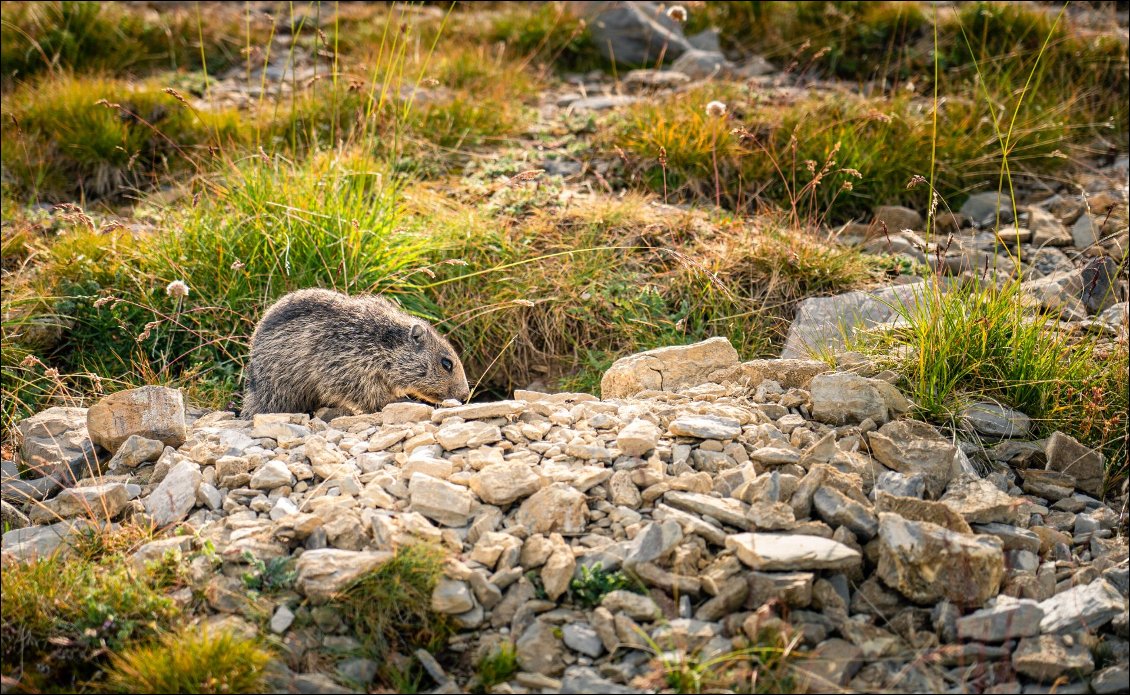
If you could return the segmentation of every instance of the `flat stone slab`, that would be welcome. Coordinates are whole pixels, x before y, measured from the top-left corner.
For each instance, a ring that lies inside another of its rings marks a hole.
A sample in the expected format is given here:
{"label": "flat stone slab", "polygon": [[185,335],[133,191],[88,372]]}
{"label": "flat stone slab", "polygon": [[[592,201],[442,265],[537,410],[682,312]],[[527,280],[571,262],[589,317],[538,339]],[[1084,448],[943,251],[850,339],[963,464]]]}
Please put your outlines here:
{"label": "flat stone slab", "polygon": [[740,560],[755,570],[762,571],[780,570],[784,571],[830,569],[846,569],[858,565],[861,560],[860,553],[836,541],[818,536],[756,533],[734,534],[726,539],[726,547],[735,551]]}
{"label": "flat stone slab", "polygon": [[741,433],[741,427],[739,421],[728,418],[710,415],[692,416],[684,416],[677,417],[670,425],[668,430],[672,435],[721,440],[733,439]]}

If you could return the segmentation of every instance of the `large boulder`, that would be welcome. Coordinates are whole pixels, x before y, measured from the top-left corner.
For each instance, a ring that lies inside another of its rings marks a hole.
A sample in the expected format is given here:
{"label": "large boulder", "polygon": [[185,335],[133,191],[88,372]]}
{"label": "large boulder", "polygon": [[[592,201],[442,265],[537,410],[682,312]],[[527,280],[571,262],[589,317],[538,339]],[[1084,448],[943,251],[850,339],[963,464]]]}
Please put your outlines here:
{"label": "large boulder", "polygon": [[86,423],[90,438],[96,444],[113,453],[131,436],[136,435],[160,441],[169,446],[178,447],[184,443],[187,433],[184,402],[180,390],[158,386],[146,386],[117,392],[102,399],[88,410]]}
{"label": "large boulder", "polygon": [[76,479],[97,473],[97,459],[87,431],[87,409],[74,407],[52,407],[18,422],[16,429],[20,435],[19,460],[39,475],[52,475]]}
{"label": "large boulder", "polygon": [[731,374],[740,365],[738,353],[725,337],[716,337],[690,345],[665,347],[647,351],[619,359],[606,371],[601,380],[601,395],[603,399],[626,398],[646,390],[673,391],[710,382],[719,374]]}

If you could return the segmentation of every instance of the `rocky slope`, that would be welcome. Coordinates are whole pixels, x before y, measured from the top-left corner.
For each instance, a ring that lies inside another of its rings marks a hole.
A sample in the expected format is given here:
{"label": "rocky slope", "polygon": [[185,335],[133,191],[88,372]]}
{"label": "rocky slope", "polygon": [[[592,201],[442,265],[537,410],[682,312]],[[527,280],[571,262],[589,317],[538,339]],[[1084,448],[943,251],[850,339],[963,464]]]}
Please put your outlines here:
{"label": "rocky slope", "polygon": [[[449,555],[431,607],[450,616],[459,630],[442,654],[417,653],[441,692],[456,692],[470,685],[467,665],[505,640],[514,643],[520,672],[493,692],[632,692],[654,690],[655,649],[704,661],[774,636],[798,646],[788,663],[796,686],[814,690],[1013,692],[1113,692],[1126,689],[1130,659],[1125,496],[1103,500],[1103,457],[1060,432],[1045,441],[1026,441],[1027,417],[988,405],[965,420],[987,449],[903,416],[912,406],[884,374],[862,365],[854,371],[830,371],[825,363],[796,359],[741,361],[727,341],[716,338],[699,344],[655,350],[619,360],[604,376],[601,400],[586,394],[517,391],[513,400],[441,407],[401,402],[369,415],[279,414],[240,420],[232,412],[188,413],[178,391],[150,386],[114,394],[90,408],[52,408],[21,423],[20,471],[5,461],[3,562],[24,562],[60,548],[84,524],[147,520],[182,533],[151,542],[136,553],[138,563],[179,552],[194,590],[208,599],[199,620],[257,629],[240,575],[251,562],[293,557],[294,588],[270,596],[268,628],[284,645],[272,676],[274,687],[294,691],[326,691],[366,685],[379,664],[367,658],[343,658],[320,672],[302,672],[313,656],[358,646],[334,608],[336,593],[410,544],[436,543]],[[618,570],[637,579],[646,594],[618,588],[586,608],[571,589],[572,580]],[[204,547],[215,548],[216,565],[202,557]]]}

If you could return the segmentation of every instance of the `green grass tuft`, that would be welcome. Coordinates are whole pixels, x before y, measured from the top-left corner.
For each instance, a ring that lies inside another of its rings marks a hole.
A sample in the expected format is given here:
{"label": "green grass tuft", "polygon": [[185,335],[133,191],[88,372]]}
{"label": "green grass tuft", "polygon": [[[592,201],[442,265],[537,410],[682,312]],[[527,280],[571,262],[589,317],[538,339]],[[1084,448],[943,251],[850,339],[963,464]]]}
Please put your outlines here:
{"label": "green grass tuft", "polygon": [[516,649],[510,641],[502,641],[476,664],[475,672],[482,692],[491,692],[492,687],[507,681],[515,675],[519,669]]}
{"label": "green grass tuft", "polygon": [[228,632],[215,632],[203,627],[196,626],[165,634],[152,643],[131,647],[113,656],[104,683],[99,683],[99,689],[105,692],[132,693],[248,693],[264,692],[264,676],[271,654],[256,641],[237,636]]}
{"label": "green grass tuft", "polygon": [[619,570],[615,571],[606,570],[598,563],[591,567],[581,566],[580,577],[571,580],[569,590],[572,601],[577,604],[587,609],[596,608],[608,593],[619,590],[626,590],[638,593],[646,593],[644,588],[640,582]]}

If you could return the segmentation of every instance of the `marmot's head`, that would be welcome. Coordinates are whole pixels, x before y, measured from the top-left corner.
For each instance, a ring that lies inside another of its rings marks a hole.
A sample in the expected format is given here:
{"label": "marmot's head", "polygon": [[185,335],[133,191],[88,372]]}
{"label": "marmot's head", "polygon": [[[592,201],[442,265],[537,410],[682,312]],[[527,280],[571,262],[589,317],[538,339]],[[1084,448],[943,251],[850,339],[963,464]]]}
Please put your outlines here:
{"label": "marmot's head", "polygon": [[466,402],[470,395],[469,388],[462,363],[450,343],[430,325],[421,321],[415,321],[409,330],[408,347],[410,365],[401,371],[401,383],[395,385],[398,397],[408,396],[436,404],[448,399]]}

